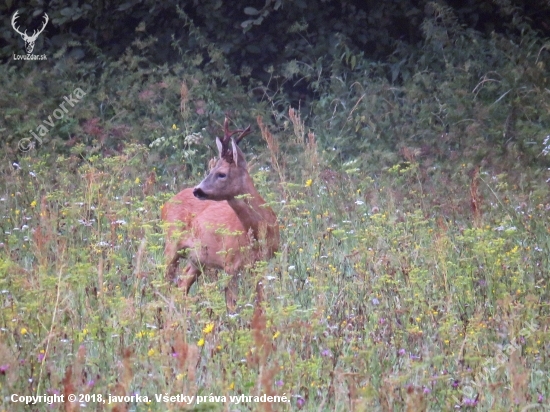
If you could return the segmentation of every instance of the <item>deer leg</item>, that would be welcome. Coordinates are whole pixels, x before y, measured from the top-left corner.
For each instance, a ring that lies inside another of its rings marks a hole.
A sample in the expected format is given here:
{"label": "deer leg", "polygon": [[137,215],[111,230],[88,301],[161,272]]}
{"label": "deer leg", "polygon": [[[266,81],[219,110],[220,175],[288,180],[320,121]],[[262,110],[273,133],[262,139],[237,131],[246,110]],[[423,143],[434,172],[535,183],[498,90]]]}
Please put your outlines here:
{"label": "deer leg", "polygon": [[173,282],[176,277],[176,272],[178,268],[179,255],[177,253],[168,263],[167,267],[166,268],[166,279],[171,282]]}
{"label": "deer leg", "polygon": [[259,280],[256,285],[256,302],[258,306],[262,306],[261,305],[264,300],[264,290],[262,280]]}
{"label": "deer leg", "polygon": [[178,263],[180,258],[180,254],[178,253],[176,245],[172,243],[167,243],[165,250],[165,254],[167,262],[166,279],[173,282],[176,276],[176,272],[178,267]]}
{"label": "deer leg", "polygon": [[226,308],[228,313],[235,313],[235,309],[237,301],[237,282],[238,284],[237,274],[233,274],[228,284],[225,289]]}
{"label": "deer leg", "polygon": [[198,268],[195,267],[192,263],[188,262],[183,272],[184,272],[182,279],[178,282],[178,286],[184,288],[186,296],[188,294],[192,286],[196,281],[201,272]]}

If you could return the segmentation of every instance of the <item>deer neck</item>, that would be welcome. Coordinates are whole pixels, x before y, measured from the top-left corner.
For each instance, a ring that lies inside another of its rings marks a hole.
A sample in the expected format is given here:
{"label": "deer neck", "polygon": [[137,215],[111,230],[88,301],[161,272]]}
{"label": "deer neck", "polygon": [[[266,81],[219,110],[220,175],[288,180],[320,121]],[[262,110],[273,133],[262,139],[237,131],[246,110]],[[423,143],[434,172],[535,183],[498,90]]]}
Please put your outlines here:
{"label": "deer neck", "polygon": [[257,191],[253,185],[251,178],[249,178],[248,193],[243,197],[237,198],[233,198],[227,201],[230,206],[234,211],[246,230],[252,229],[254,233],[255,238],[258,239],[259,228],[262,222],[264,222],[271,226],[275,224],[276,217],[271,208],[264,206],[266,202]]}

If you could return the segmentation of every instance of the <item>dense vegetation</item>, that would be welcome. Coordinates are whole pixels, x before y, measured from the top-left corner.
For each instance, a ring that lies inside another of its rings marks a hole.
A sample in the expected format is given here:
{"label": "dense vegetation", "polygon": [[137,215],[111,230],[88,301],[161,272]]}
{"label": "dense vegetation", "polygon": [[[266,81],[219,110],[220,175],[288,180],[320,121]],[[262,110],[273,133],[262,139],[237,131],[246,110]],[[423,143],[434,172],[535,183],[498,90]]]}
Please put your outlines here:
{"label": "dense vegetation", "polygon": [[[549,408],[549,214],[550,115],[548,30],[549,3],[523,0],[365,2],[280,0],[249,2],[134,2],[90,4],[63,3],[0,4],[4,29],[0,34],[1,65],[0,170],[0,380],[1,410],[25,410],[22,405],[9,402],[10,395],[62,394],[149,395],[148,403],[66,405],[65,410],[228,410],[520,410]],[[238,317],[226,314],[223,290],[227,275],[206,273],[188,297],[164,279],[164,238],[159,209],[174,193],[201,180],[226,113],[237,127],[251,123],[256,132],[242,143],[257,187],[279,216],[282,245],[279,255],[244,272],[240,280]],[[51,21],[37,41],[35,53],[46,53],[46,61],[15,61],[11,55],[21,53],[23,42],[10,27],[11,16],[19,9],[21,26],[34,28],[45,10]],[[224,403],[214,399],[199,405],[155,402],[154,394],[201,396],[288,395],[290,403]],[[255,308],[254,279],[264,282],[267,297],[263,313]],[[43,403],[32,410],[49,409]]]}

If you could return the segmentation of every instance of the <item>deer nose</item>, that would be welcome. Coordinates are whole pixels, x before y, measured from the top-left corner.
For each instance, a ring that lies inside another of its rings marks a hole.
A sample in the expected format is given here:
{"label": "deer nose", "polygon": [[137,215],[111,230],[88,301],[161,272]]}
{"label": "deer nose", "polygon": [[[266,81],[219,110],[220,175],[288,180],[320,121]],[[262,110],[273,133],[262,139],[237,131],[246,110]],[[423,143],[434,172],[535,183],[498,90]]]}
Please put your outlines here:
{"label": "deer nose", "polygon": [[203,200],[207,199],[207,197],[203,190],[197,187],[193,191],[193,195],[197,198],[201,200]]}

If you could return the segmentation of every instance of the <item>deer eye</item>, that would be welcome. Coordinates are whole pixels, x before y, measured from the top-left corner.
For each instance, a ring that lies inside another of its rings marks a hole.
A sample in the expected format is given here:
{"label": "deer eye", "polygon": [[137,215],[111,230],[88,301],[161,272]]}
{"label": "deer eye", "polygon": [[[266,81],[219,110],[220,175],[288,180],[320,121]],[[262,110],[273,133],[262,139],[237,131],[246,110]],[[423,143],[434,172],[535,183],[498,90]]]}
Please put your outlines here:
{"label": "deer eye", "polygon": [[218,173],[217,176],[219,178],[225,178],[227,175],[224,173]]}

